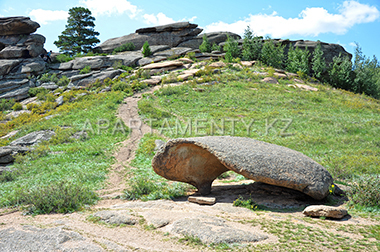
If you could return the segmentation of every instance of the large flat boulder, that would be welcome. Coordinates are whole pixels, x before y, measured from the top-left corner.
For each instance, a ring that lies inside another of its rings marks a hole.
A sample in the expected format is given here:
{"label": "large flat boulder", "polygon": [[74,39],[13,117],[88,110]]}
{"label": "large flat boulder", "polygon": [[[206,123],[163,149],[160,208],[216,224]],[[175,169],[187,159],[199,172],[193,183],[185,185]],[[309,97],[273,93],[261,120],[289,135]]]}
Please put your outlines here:
{"label": "large flat boulder", "polygon": [[0,18],[0,36],[5,35],[15,35],[26,34],[30,34],[36,31],[40,26],[37,22],[32,21],[29,17],[18,16],[16,17],[6,17]]}
{"label": "large flat boulder", "polygon": [[102,52],[111,53],[115,48],[127,43],[134,43],[136,50],[141,49],[144,44],[147,40],[150,46],[159,45],[166,45],[170,47],[176,47],[181,43],[188,40],[192,39],[202,32],[202,29],[198,28],[196,24],[192,24],[188,22],[180,22],[162,26],[150,27],[139,29],[134,33],[120,37],[110,39],[102,43],[97,49]]}
{"label": "large flat boulder", "polygon": [[213,180],[226,171],[231,170],[255,181],[289,188],[300,191],[320,201],[329,194],[329,187],[333,182],[333,178],[325,168],[310,158],[301,153],[288,148],[248,138],[223,136],[209,136],[207,137],[183,138],[170,140],[159,149],[152,161],[153,168],[156,173],[168,179],[178,181],[185,182],[197,187],[201,194],[205,195],[210,193]]}

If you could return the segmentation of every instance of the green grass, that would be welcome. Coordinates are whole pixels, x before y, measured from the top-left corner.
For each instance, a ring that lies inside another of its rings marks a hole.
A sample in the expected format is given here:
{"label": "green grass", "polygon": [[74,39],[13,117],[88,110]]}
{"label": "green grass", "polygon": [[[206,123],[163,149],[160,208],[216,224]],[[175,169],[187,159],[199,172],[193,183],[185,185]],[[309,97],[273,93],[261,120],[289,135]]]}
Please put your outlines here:
{"label": "green grass", "polygon": [[[368,97],[340,90],[336,90],[327,85],[311,85],[318,88],[318,92],[306,91],[287,86],[288,80],[280,81],[280,85],[265,84],[260,82],[260,77],[255,77],[254,68],[250,70],[232,70],[226,71],[221,75],[216,75],[211,78],[219,83],[212,85],[203,85],[204,92],[198,92],[193,89],[197,86],[194,82],[185,85],[164,88],[155,92],[153,96],[147,97],[140,101],[139,105],[142,115],[148,119],[152,119],[152,126],[171,138],[210,135],[231,135],[249,137],[291,148],[301,152],[325,166],[335,178],[348,179],[355,175],[380,174],[380,101]],[[190,124],[192,130],[185,130]]]}
{"label": "green grass", "polygon": [[[44,119],[29,122],[12,129],[17,129],[21,131],[16,137],[22,136],[30,132],[45,129],[53,129],[57,135],[49,142],[41,144],[36,150],[28,155],[18,157],[12,168],[17,171],[11,174],[5,174],[0,179],[7,181],[0,184],[0,206],[7,207],[25,204],[35,204],[27,199],[37,194],[40,199],[45,196],[39,192],[44,190],[51,191],[58,190],[60,183],[84,192],[84,195],[102,187],[110,166],[115,161],[111,154],[117,149],[117,144],[126,138],[129,131],[124,125],[125,132],[114,127],[122,122],[117,121],[115,112],[125,97],[119,92],[111,92],[107,94],[90,94],[73,103],[68,103],[55,110],[54,117],[48,120]],[[70,137],[72,133],[83,130],[88,133],[88,139],[75,140]],[[77,206],[73,208],[68,207],[65,211],[65,208],[51,210],[55,212],[76,210]],[[90,203],[86,200],[79,200],[80,205]],[[52,201],[46,197],[47,204]],[[39,213],[44,211],[35,210]]]}
{"label": "green grass", "polygon": [[131,179],[127,180],[130,188],[125,191],[125,198],[130,200],[139,199],[143,200],[170,199],[186,195],[186,191],[191,187],[185,183],[168,181],[155,173],[152,168],[151,163],[154,153],[155,144],[154,141],[161,138],[155,135],[150,134],[146,134],[140,142],[137,150],[135,159],[131,162],[131,166],[136,167],[130,171]]}

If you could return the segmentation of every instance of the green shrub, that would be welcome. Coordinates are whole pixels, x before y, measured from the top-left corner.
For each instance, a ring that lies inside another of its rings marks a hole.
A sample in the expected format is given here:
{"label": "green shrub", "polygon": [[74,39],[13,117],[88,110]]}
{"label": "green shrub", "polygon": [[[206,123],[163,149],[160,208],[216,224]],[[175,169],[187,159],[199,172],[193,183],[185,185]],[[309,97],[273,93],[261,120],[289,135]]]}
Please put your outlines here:
{"label": "green shrub", "polygon": [[211,46],[211,45],[208,39],[206,34],[204,34],[202,38],[202,40],[203,40],[201,45],[199,46],[199,50],[203,53],[210,53],[212,49]]}
{"label": "green shrub", "polygon": [[380,72],[380,66],[375,56],[374,56],[372,60],[364,56],[360,47],[357,43],[356,45],[354,63],[353,67],[354,75],[354,82],[355,84],[353,92],[360,93],[364,93],[375,98],[380,98],[380,78],[379,80]]}
{"label": "green shrub", "polygon": [[369,175],[363,176],[353,181],[355,182],[351,184],[351,189],[348,193],[349,198],[351,204],[359,205],[365,207],[374,207],[380,209],[380,177],[377,175],[370,176]]}
{"label": "green shrub", "polygon": [[309,52],[306,46],[305,50],[304,50],[297,48],[299,47],[294,48],[291,44],[288,52],[288,56],[286,69],[290,72],[297,73],[297,72],[301,72],[307,75],[309,72]]}
{"label": "green shrub", "polygon": [[16,102],[12,107],[12,110],[17,111],[24,109],[23,108],[21,103]]}
{"label": "green shrub", "polygon": [[45,186],[32,188],[25,190],[20,193],[20,200],[25,204],[30,204],[28,210],[30,214],[66,213],[73,212],[79,210],[87,204],[94,204],[98,198],[96,194],[88,188],[72,181],[57,181]]}
{"label": "green shrub", "polygon": [[91,67],[89,66],[85,66],[84,68],[80,70],[80,74],[86,74],[91,72]]}
{"label": "green shrub", "polygon": [[217,43],[214,43],[211,48],[211,51],[221,51],[221,46],[216,44]]}
{"label": "green shrub", "polygon": [[127,43],[115,48],[113,51],[114,54],[119,52],[130,51],[134,51],[135,49],[135,45],[131,42],[129,42]]}
{"label": "green shrub", "polygon": [[125,82],[121,81],[118,81],[112,85],[112,90],[115,91],[119,91],[129,93],[133,93],[131,85]]}
{"label": "green shrub", "polygon": [[44,95],[48,93],[48,90],[44,88],[40,88],[36,87],[37,88],[30,88],[28,92],[28,94],[32,97],[34,97],[41,93]]}
{"label": "green shrub", "polygon": [[145,79],[149,79],[151,77],[150,74],[150,70],[146,69],[144,69],[140,68],[136,73],[136,77],[138,78]]}
{"label": "green shrub", "polygon": [[147,57],[151,55],[152,54],[148,41],[146,41],[143,46],[142,51],[142,52],[145,58],[146,57]]}
{"label": "green shrub", "polygon": [[15,104],[15,100],[13,99],[1,99],[0,102],[0,111],[10,110],[14,105]]}
{"label": "green shrub", "polygon": [[253,211],[260,209],[257,203],[256,203],[250,198],[246,200],[241,196],[240,196],[233,202],[233,206],[242,207],[249,209]]}
{"label": "green shrub", "polygon": [[69,57],[71,56],[64,54],[60,54],[55,57],[56,61],[57,61],[61,63],[67,62],[73,60],[73,57]]}
{"label": "green shrub", "polygon": [[260,57],[262,46],[262,37],[254,36],[254,35],[249,26],[245,29],[243,44],[242,54],[243,60],[247,60],[251,61],[252,60],[256,60],[260,59]]}
{"label": "green shrub", "polygon": [[323,76],[325,75],[323,75],[326,71],[326,63],[324,58],[323,57],[323,53],[320,42],[318,44],[313,53],[312,64],[312,66],[313,76],[319,80],[324,81]]}
{"label": "green shrub", "polygon": [[70,80],[67,76],[63,75],[58,81],[56,84],[59,86],[67,86],[70,82]]}
{"label": "green shrub", "polygon": [[45,83],[52,82],[57,83],[59,79],[58,80],[57,74],[53,74],[45,73],[46,74],[42,74],[39,78],[40,83]]}
{"label": "green shrub", "polygon": [[226,61],[229,62],[233,62],[233,59],[239,57],[240,53],[240,50],[238,46],[238,42],[232,38],[228,35],[227,36],[227,40],[223,48],[224,51],[226,52],[225,57]]}
{"label": "green shrub", "polygon": [[331,69],[329,70],[330,84],[334,87],[343,89],[353,91],[355,90],[354,85],[355,87],[354,78],[354,74],[352,70],[352,63],[348,57],[342,57],[340,53],[338,57],[334,56],[333,61],[333,65]]}
{"label": "green shrub", "polygon": [[269,39],[264,42],[261,52],[261,60],[264,64],[277,68],[281,68],[283,67],[284,59],[284,46],[280,45],[276,46],[273,41],[272,39]]}

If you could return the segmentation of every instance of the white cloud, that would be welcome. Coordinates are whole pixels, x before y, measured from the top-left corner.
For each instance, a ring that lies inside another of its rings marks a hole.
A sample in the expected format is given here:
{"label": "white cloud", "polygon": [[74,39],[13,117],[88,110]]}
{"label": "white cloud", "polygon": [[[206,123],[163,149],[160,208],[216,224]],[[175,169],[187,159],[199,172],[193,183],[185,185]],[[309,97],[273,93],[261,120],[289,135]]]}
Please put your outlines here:
{"label": "white cloud", "polygon": [[293,35],[312,36],[317,36],[322,33],[327,33],[344,34],[350,28],[356,24],[372,22],[379,18],[380,14],[379,10],[375,7],[364,4],[354,1],[345,1],[338,9],[339,14],[331,14],[326,9],[317,7],[307,8],[300,13],[299,17],[287,19],[278,15],[275,11],[271,15],[263,14],[249,15],[248,18],[230,24],[220,21],[209,25],[205,27],[205,32],[222,31],[229,31],[240,34],[244,34],[244,29],[249,25],[256,35],[269,35],[274,38],[285,37]]}
{"label": "white cloud", "polygon": [[56,11],[39,9],[35,9],[31,11],[30,11],[28,15],[32,18],[31,19],[39,23],[40,24],[47,24],[51,21],[63,20],[67,20],[68,16],[68,12],[66,11]]}
{"label": "white cloud", "polygon": [[130,3],[129,1],[125,0],[81,0],[80,3],[84,5],[86,7],[91,10],[93,16],[105,15],[120,14],[124,14],[126,13],[131,19],[135,18],[137,14],[141,11],[138,7]]}
{"label": "white cloud", "polygon": [[192,22],[198,17],[194,16],[191,18],[190,19],[186,18],[179,20],[175,20],[171,18],[166,16],[164,13],[161,12],[156,15],[154,14],[145,14],[143,15],[144,21],[146,24],[153,25],[163,25],[178,22],[187,21]]}

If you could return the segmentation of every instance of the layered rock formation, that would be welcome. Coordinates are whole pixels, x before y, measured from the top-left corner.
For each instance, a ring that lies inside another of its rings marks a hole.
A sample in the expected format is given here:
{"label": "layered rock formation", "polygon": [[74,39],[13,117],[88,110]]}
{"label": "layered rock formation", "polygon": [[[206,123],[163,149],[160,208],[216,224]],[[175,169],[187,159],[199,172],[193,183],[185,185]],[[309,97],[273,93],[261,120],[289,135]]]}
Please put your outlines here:
{"label": "layered rock formation", "polygon": [[27,17],[9,17],[5,18],[0,18],[0,99],[6,99],[13,98],[17,100],[27,99],[29,87],[34,85],[34,82],[30,80],[30,76],[36,76],[44,72],[45,68],[45,63],[40,56],[41,54],[45,52],[43,46],[45,42],[45,37],[38,34],[31,34],[39,28],[39,24],[31,20]]}
{"label": "layered rock formation", "polygon": [[263,142],[248,138],[223,136],[209,136],[207,137],[201,137],[177,139],[169,140],[156,154],[152,161],[152,167],[157,174],[171,180],[179,181],[188,183],[196,187],[202,195],[210,194],[212,181],[226,171],[231,170],[255,181],[284,187],[300,191],[320,201],[329,194],[329,186],[333,183],[333,178],[325,168],[308,157],[296,151],[280,146]]}
{"label": "layered rock formation", "polygon": [[170,47],[176,47],[181,43],[185,41],[189,40],[195,37],[202,32],[202,29],[198,28],[197,29],[198,25],[187,22],[181,22],[177,23],[160,26],[137,29],[136,32],[125,36],[110,39],[101,44],[97,49],[102,52],[106,53],[110,53],[117,47],[127,43],[132,42],[137,50],[142,48],[143,44],[147,41],[149,42],[149,45],[167,45]]}

